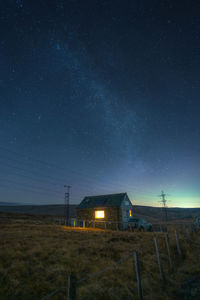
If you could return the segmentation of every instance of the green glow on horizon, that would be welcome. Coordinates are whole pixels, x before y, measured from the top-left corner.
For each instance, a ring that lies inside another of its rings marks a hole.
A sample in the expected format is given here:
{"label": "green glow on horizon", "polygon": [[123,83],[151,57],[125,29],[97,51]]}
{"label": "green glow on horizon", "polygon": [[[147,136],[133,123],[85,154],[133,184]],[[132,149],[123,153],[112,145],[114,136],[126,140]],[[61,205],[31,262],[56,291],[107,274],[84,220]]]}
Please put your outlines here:
{"label": "green glow on horizon", "polygon": [[[191,208],[200,208],[200,196],[194,195],[182,195],[177,193],[176,195],[174,192],[173,196],[167,196],[166,199],[168,200],[167,205],[168,207],[172,207]],[[145,196],[135,194],[135,195],[129,194],[130,198],[133,204],[138,205],[150,206],[157,207],[161,207],[161,203],[159,203],[159,197],[157,196],[143,195]]]}

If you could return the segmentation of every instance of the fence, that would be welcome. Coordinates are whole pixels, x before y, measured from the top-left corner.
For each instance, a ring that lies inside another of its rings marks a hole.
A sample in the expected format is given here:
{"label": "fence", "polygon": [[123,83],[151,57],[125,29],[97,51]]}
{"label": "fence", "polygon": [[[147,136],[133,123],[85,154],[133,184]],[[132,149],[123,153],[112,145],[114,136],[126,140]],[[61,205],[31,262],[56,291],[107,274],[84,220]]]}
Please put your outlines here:
{"label": "fence", "polygon": [[[77,291],[81,284],[83,284],[88,280],[101,275],[105,272],[112,269],[116,268],[121,264],[122,264],[129,259],[132,259],[133,263],[133,272],[135,272],[137,285],[137,290],[138,300],[143,300],[143,296],[142,279],[140,269],[140,259],[138,251],[135,251],[123,257],[118,261],[104,269],[98,271],[78,280],[75,274],[70,274],[68,277],[68,286],[63,286],[42,298],[42,300],[50,299],[53,296],[59,293],[64,291],[66,296],[67,300],[77,300]],[[171,274],[177,265],[183,262],[186,257],[179,239],[179,232],[176,230],[170,233],[174,235],[177,256],[176,261],[172,258],[172,254],[170,244],[170,238],[168,233],[163,233],[159,235],[163,240],[165,244],[166,254],[168,258],[168,262],[170,271]],[[166,283],[170,280],[166,276],[165,271],[163,267],[162,256],[159,245],[159,241],[158,236],[154,235],[153,240],[155,252],[155,256],[157,260],[157,270],[159,273],[160,279],[163,284],[163,289],[165,289]],[[189,230],[187,227],[182,233],[186,244],[189,245],[193,239],[191,239],[192,235],[200,231],[194,230]],[[200,245],[194,243],[199,249]]]}
{"label": "fence", "polygon": [[[138,230],[142,229],[136,226],[135,228],[134,228],[130,226],[129,222],[110,221],[91,219],[93,220],[78,220],[75,218],[71,218],[70,221],[70,227],[93,228],[98,228],[108,230],[127,230],[131,231]],[[147,231],[158,232],[168,232],[168,228],[172,226],[174,226],[178,229],[185,230],[187,229],[192,230],[194,226],[192,222],[153,222],[149,228],[142,228]],[[65,220],[62,218],[58,219],[55,219],[51,221],[59,225],[65,225]]]}

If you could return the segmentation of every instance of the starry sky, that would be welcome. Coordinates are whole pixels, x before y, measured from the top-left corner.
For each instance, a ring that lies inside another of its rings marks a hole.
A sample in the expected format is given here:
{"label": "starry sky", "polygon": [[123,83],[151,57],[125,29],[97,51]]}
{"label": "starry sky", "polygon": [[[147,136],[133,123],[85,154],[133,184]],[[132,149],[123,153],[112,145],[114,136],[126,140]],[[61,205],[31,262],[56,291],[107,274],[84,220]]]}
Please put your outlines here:
{"label": "starry sky", "polygon": [[159,206],[159,195],[163,189],[168,195],[169,206],[190,207],[200,207],[200,66],[200,21],[199,17],[200,5],[199,1],[145,0],[100,0],[45,0],[41,1],[25,0],[9,0],[0,2],[0,201],[33,204],[50,204],[64,203],[64,184],[71,185],[71,203],[79,203],[84,196],[120,192],[127,192],[133,204]]}

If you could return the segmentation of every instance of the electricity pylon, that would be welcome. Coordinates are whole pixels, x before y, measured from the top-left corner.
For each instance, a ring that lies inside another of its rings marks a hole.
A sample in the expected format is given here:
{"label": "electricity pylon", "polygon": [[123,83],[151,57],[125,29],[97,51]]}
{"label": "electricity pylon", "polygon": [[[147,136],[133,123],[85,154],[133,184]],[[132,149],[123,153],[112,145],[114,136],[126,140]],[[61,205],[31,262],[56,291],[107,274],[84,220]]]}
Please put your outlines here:
{"label": "electricity pylon", "polygon": [[162,209],[163,221],[167,222],[168,218],[167,211],[167,204],[166,206],[167,201],[165,197],[166,197],[166,193],[165,195],[164,191],[161,191],[161,195],[158,196],[161,198],[161,201],[158,202],[162,203]]}

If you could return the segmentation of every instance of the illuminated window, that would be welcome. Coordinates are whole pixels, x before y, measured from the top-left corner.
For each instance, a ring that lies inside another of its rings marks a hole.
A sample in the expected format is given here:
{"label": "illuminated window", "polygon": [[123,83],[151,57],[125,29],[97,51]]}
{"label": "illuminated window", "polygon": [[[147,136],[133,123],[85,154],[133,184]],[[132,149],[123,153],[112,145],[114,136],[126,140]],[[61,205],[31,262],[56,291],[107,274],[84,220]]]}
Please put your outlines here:
{"label": "illuminated window", "polygon": [[130,209],[129,211],[129,215],[131,218],[132,214],[132,211]]}
{"label": "illuminated window", "polygon": [[104,218],[104,211],[95,211],[95,218]]}

